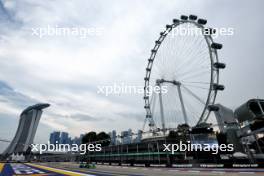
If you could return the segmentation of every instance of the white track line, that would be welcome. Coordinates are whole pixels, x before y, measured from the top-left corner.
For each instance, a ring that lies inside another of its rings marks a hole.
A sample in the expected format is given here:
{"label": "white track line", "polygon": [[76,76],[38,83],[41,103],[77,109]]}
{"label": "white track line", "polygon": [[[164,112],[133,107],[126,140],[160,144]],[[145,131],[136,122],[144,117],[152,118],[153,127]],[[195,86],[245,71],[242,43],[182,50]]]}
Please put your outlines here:
{"label": "white track line", "polygon": [[245,174],[255,174],[255,172],[240,172],[238,173]]}
{"label": "white track line", "polygon": [[167,171],[174,172],[178,172],[179,170],[173,169],[174,170],[169,170]]}
{"label": "white track line", "polygon": [[212,173],[221,174],[225,174],[227,172],[221,171],[211,171]]}
{"label": "white track line", "polygon": [[187,172],[194,173],[199,173],[201,171],[195,170],[191,170]]}

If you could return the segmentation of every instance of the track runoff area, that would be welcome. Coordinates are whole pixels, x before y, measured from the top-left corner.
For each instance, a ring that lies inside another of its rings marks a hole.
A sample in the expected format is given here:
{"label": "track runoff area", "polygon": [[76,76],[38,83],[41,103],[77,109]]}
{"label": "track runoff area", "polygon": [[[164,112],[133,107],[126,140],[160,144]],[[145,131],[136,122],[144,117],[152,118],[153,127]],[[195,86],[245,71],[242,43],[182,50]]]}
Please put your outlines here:
{"label": "track runoff area", "polygon": [[192,175],[222,175],[229,176],[244,175],[242,176],[251,175],[264,175],[264,169],[247,169],[249,168],[241,169],[213,169],[205,168],[207,169],[195,168],[175,168],[153,167],[132,167],[126,166],[104,165],[97,165],[96,169],[79,168],[79,163],[62,163],[59,162],[55,163],[0,163],[0,176],[23,176],[27,175],[38,176],[65,176],[63,175],[71,176],[85,176],[83,175],[92,176],[113,176],[117,175],[123,176],[127,175],[132,176],[147,176],[145,175],[154,176],[162,176],[185,175],[187,176]]}

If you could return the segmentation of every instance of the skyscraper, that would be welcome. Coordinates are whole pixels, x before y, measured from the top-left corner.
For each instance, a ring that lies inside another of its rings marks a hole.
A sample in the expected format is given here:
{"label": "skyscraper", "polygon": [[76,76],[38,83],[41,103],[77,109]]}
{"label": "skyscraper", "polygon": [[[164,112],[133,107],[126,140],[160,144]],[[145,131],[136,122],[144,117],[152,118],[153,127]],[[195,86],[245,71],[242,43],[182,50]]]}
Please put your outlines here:
{"label": "skyscraper", "polygon": [[80,145],[81,143],[81,142],[80,138],[76,137],[74,137],[71,142],[73,144],[75,144]]}
{"label": "skyscraper", "polygon": [[59,143],[62,144],[69,144],[70,143],[69,138],[69,134],[66,132],[61,132],[60,141]]}
{"label": "skyscraper", "polygon": [[111,139],[110,144],[111,145],[116,145],[117,143],[117,139],[116,130],[113,130],[113,131],[109,133],[110,137],[110,141]]}
{"label": "skyscraper", "polygon": [[123,131],[121,132],[122,140],[122,144],[131,144],[132,142],[132,130],[130,129],[126,130],[128,131]]}
{"label": "skyscraper", "polygon": [[42,113],[42,109],[46,108],[50,106],[49,104],[37,104],[27,108],[21,113],[18,127],[15,136],[8,147],[7,148],[4,152],[3,155],[21,152],[26,152],[29,147],[33,142],[35,135]]}
{"label": "skyscraper", "polygon": [[60,132],[58,131],[56,131],[50,134],[50,143],[52,144],[56,144],[56,140],[58,144],[60,141]]}
{"label": "skyscraper", "polygon": [[134,141],[136,143],[140,143],[142,139],[142,132],[143,134],[142,130],[138,130],[137,135]]}

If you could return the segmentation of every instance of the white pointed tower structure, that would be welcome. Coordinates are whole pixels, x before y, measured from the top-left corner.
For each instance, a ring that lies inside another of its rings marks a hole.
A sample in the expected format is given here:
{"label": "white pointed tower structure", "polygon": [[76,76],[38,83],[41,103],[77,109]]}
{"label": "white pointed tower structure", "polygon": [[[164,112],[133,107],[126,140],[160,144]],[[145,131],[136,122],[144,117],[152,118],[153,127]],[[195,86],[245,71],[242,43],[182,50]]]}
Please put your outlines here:
{"label": "white pointed tower structure", "polygon": [[49,107],[51,105],[42,103],[41,104],[37,104],[29,107],[27,108],[21,113],[18,127],[15,136],[8,147],[7,148],[4,152],[3,155],[9,155],[13,153],[19,153],[26,152],[28,148],[33,142],[38,125],[42,114],[42,109]]}

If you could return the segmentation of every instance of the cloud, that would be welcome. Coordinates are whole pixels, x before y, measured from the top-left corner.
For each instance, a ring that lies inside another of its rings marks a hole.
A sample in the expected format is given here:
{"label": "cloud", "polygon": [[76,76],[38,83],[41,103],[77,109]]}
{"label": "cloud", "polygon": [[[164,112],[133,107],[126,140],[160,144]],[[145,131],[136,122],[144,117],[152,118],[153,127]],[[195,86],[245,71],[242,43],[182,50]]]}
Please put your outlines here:
{"label": "cloud", "polygon": [[11,18],[9,13],[8,12],[5,8],[1,0],[0,3],[0,20],[1,22],[6,21],[10,21]]}
{"label": "cloud", "polygon": [[[74,114],[70,116],[72,117],[71,118],[75,119],[73,120],[82,121],[94,121],[98,120],[98,118],[96,118],[86,114]],[[101,121],[103,119],[101,118],[100,118]]]}
{"label": "cloud", "polygon": [[140,121],[144,120],[145,116],[145,113],[144,112],[140,113],[136,113],[130,112],[131,113],[125,112],[119,112],[121,113],[117,113],[117,115],[123,118],[129,119],[131,120]]}
{"label": "cloud", "polygon": [[[145,113],[143,108],[144,103],[141,95],[113,95],[106,97],[97,93],[97,85],[108,85],[117,82],[123,82],[130,85],[143,85],[146,66],[150,51],[164,26],[179,15],[193,13],[208,19],[208,26],[215,27],[224,26],[235,27],[235,36],[228,38],[220,38],[216,40],[224,43],[224,49],[218,54],[222,61],[227,62],[227,68],[221,75],[221,82],[228,88],[218,96],[218,101],[232,107],[240,104],[249,97],[263,96],[263,83],[261,73],[263,62],[262,44],[263,40],[259,35],[264,26],[261,18],[263,2],[259,1],[252,3],[244,1],[224,1],[218,6],[214,2],[206,0],[202,2],[194,1],[187,2],[183,1],[123,1],[109,2],[100,0],[96,1],[87,1],[79,0],[66,2],[62,0],[52,1],[36,1],[32,0],[14,1],[0,1],[0,23],[6,25],[1,25],[0,34],[0,112],[13,114],[16,118],[23,108],[37,102],[45,102],[50,103],[51,107],[44,111],[41,121],[40,128],[46,125],[48,130],[65,130],[75,135],[92,130],[107,131],[114,129],[119,131],[131,128],[135,130],[143,125]],[[101,36],[93,36],[83,39],[76,37],[62,37],[56,36],[40,38],[32,35],[31,27],[48,27],[46,25],[64,27],[101,27],[105,30]],[[48,134],[42,134],[38,133],[37,137],[48,138]],[[250,17],[248,13],[254,13]],[[255,20],[251,20],[253,15]]]}
{"label": "cloud", "polygon": [[6,102],[15,106],[22,107],[30,106],[31,105],[36,103],[37,101],[21,93],[16,91],[12,88],[6,83],[0,80],[0,98],[2,102]]}

